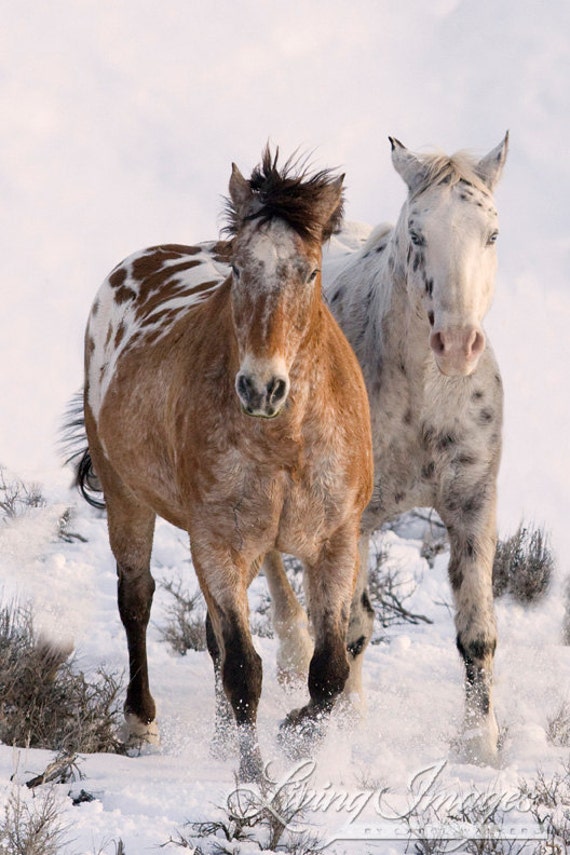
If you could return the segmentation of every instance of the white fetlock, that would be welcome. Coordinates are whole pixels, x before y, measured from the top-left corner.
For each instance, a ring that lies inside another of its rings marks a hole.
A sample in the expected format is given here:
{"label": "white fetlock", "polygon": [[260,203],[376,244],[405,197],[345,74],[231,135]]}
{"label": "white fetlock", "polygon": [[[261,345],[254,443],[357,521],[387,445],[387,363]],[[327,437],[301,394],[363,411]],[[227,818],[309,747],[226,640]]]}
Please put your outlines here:
{"label": "white fetlock", "polygon": [[143,723],[135,716],[131,714],[126,714],[121,736],[128,753],[139,753],[143,752],[145,748],[157,748],[160,744],[160,737],[158,725],[155,719],[147,724]]}
{"label": "white fetlock", "polygon": [[280,684],[286,686],[301,682],[306,683],[308,675],[310,662],[313,654],[314,644],[309,632],[306,617],[300,617],[294,624],[289,625],[286,629],[278,626],[275,627],[279,640],[279,644],[277,652],[277,677]]}
{"label": "white fetlock", "polygon": [[344,687],[342,697],[349,700],[354,707],[360,710],[363,715],[366,711],[366,701],[363,689],[362,680],[362,669],[364,658],[363,654],[359,654],[355,657],[349,657],[350,663],[350,669],[348,677]]}

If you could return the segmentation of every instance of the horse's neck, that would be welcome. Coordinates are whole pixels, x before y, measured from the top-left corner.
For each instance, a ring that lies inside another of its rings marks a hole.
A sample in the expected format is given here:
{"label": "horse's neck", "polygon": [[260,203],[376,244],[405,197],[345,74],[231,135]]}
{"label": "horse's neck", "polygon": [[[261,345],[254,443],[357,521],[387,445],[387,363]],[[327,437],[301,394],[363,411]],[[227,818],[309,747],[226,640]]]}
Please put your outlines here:
{"label": "horse's neck", "polygon": [[[429,362],[429,355],[427,319],[418,311],[419,307],[411,300],[406,281],[408,236],[407,231],[407,203],[403,208],[398,221],[377,261],[366,264],[365,273],[361,281],[355,284],[352,300],[353,306],[357,300],[367,307],[365,312],[353,312],[353,317],[358,317],[359,331],[353,330],[349,337],[366,372],[376,373],[397,366],[403,377],[423,375],[423,366]],[[370,256],[373,260],[376,249],[372,245]]]}

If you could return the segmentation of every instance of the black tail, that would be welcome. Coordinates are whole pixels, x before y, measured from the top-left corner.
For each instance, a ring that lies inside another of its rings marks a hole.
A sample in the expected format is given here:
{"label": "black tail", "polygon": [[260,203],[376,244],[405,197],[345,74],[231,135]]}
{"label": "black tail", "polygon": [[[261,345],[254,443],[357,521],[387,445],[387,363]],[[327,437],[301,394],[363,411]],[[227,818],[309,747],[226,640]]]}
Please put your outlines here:
{"label": "black tail", "polygon": [[67,410],[64,424],[61,432],[62,436],[60,444],[64,454],[64,465],[71,465],[75,473],[73,484],[77,487],[84,499],[93,507],[103,510],[106,506],[103,499],[101,486],[93,466],[87,442],[85,427],[83,403],[83,391],[81,390],[71,400]]}

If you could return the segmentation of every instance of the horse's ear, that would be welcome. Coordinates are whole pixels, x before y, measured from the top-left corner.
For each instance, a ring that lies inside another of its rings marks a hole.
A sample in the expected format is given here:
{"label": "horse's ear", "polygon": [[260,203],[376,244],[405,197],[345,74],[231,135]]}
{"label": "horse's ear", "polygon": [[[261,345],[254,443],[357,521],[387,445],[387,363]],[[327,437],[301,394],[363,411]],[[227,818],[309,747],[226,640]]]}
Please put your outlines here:
{"label": "horse's ear", "polygon": [[232,162],[232,172],[229,184],[229,192],[232,203],[236,212],[240,216],[244,216],[247,208],[251,202],[253,194],[249,182],[243,176],[236,164]]}
{"label": "horse's ear", "polygon": [[400,141],[392,137],[388,137],[392,148],[392,161],[395,169],[408,186],[409,191],[413,193],[426,177],[426,169],[425,165],[420,158],[406,148]]}
{"label": "horse's ear", "polygon": [[335,180],[323,188],[316,211],[317,217],[322,226],[323,236],[323,241],[326,241],[340,226],[343,214],[343,182],[346,175],[342,174]]}
{"label": "horse's ear", "polygon": [[490,190],[493,190],[501,175],[506,159],[508,148],[509,132],[507,131],[505,136],[501,143],[479,161],[475,168],[476,173],[483,181]]}

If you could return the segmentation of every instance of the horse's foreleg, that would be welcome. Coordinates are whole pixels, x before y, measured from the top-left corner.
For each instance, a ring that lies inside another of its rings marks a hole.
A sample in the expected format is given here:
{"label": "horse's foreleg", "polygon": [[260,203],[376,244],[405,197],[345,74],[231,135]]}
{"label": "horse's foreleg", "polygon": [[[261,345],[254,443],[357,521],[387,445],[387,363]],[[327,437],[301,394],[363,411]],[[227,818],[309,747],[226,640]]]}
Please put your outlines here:
{"label": "horse's foreleg", "polygon": [[280,682],[286,684],[294,680],[306,680],[313,651],[313,643],[308,630],[308,619],[305,611],[298,601],[286,575],[281,554],[274,550],[265,556],[263,570],[266,577],[272,602],[272,621],[279,643],[277,655],[277,675]]}
{"label": "horse's foreleg", "polygon": [[213,626],[221,649],[221,678],[224,691],[231,705],[236,722],[240,759],[239,775],[241,780],[259,780],[262,774],[262,761],[258,743],[256,724],[258,706],[261,693],[262,675],[261,659],[255,650],[252,643],[246,615],[244,620],[243,608],[233,608],[213,602],[206,596]]}
{"label": "horse's foreleg", "polygon": [[206,637],[207,647],[214,665],[215,688],[215,723],[213,740],[211,746],[211,751],[214,756],[220,759],[226,759],[229,751],[234,726],[233,713],[223,687],[222,670],[222,653],[213,626],[209,611],[206,620]]}
{"label": "horse's foreleg", "polygon": [[497,753],[498,728],[493,708],[492,695],[493,662],[497,639],[492,587],[492,569],[496,543],[495,502],[487,500],[483,505],[481,495],[463,498],[461,517],[454,516],[453,523],[446,519],[451,548],[449,573],[456,609],[457,646],[465,666],[466,705],[463,742],[466,759],[481,763],[494,763]]}
{"label": "horse's foreleg", "polygon": [[191,538],[193,561],[208,608],[208,614],[211,622],[209,648],[222,683],[225,694],[231,705],[236,722],[240,756],[239,776],[243,780],[257,780],[262,776],[262,765],[257,736],[256,722],[258,705],[261,693],[262,673],[261,659],[254,649],[249,628],[249,613],[247,593],[253,565],[244,563],[243,567],[235,567],[235,555],[206,540],[202,532],[192,533]]}
{"label": "horse's foreleg", "polygon": [[306,564],[306,575],[309,606],[314,638],[314,652],[310,663],[308,686],[311,700],[307,706],[290,714],[286,720],[285,727],[300,727],[310,733],[331,710],[336,700],[343,690],[349,675],[349,665],[346,648],[346,644],[350,607],[358,569],[358,549],[354,526],[347,526],[337,531],[323,546],[316,562]]}
{"label": "horse's foreleg", "polygon": [[347,637],[347,649],[349,657],[350,671],[344,690],[346,695],[352,695],[357,694],[363,703],[362,674],[362,668],[365,650],[369,643],[373,632],[375,614],[368,593],[368,568],[369,536],[362,535],[359,542],[359,570],[355,588],[352,599]]}

